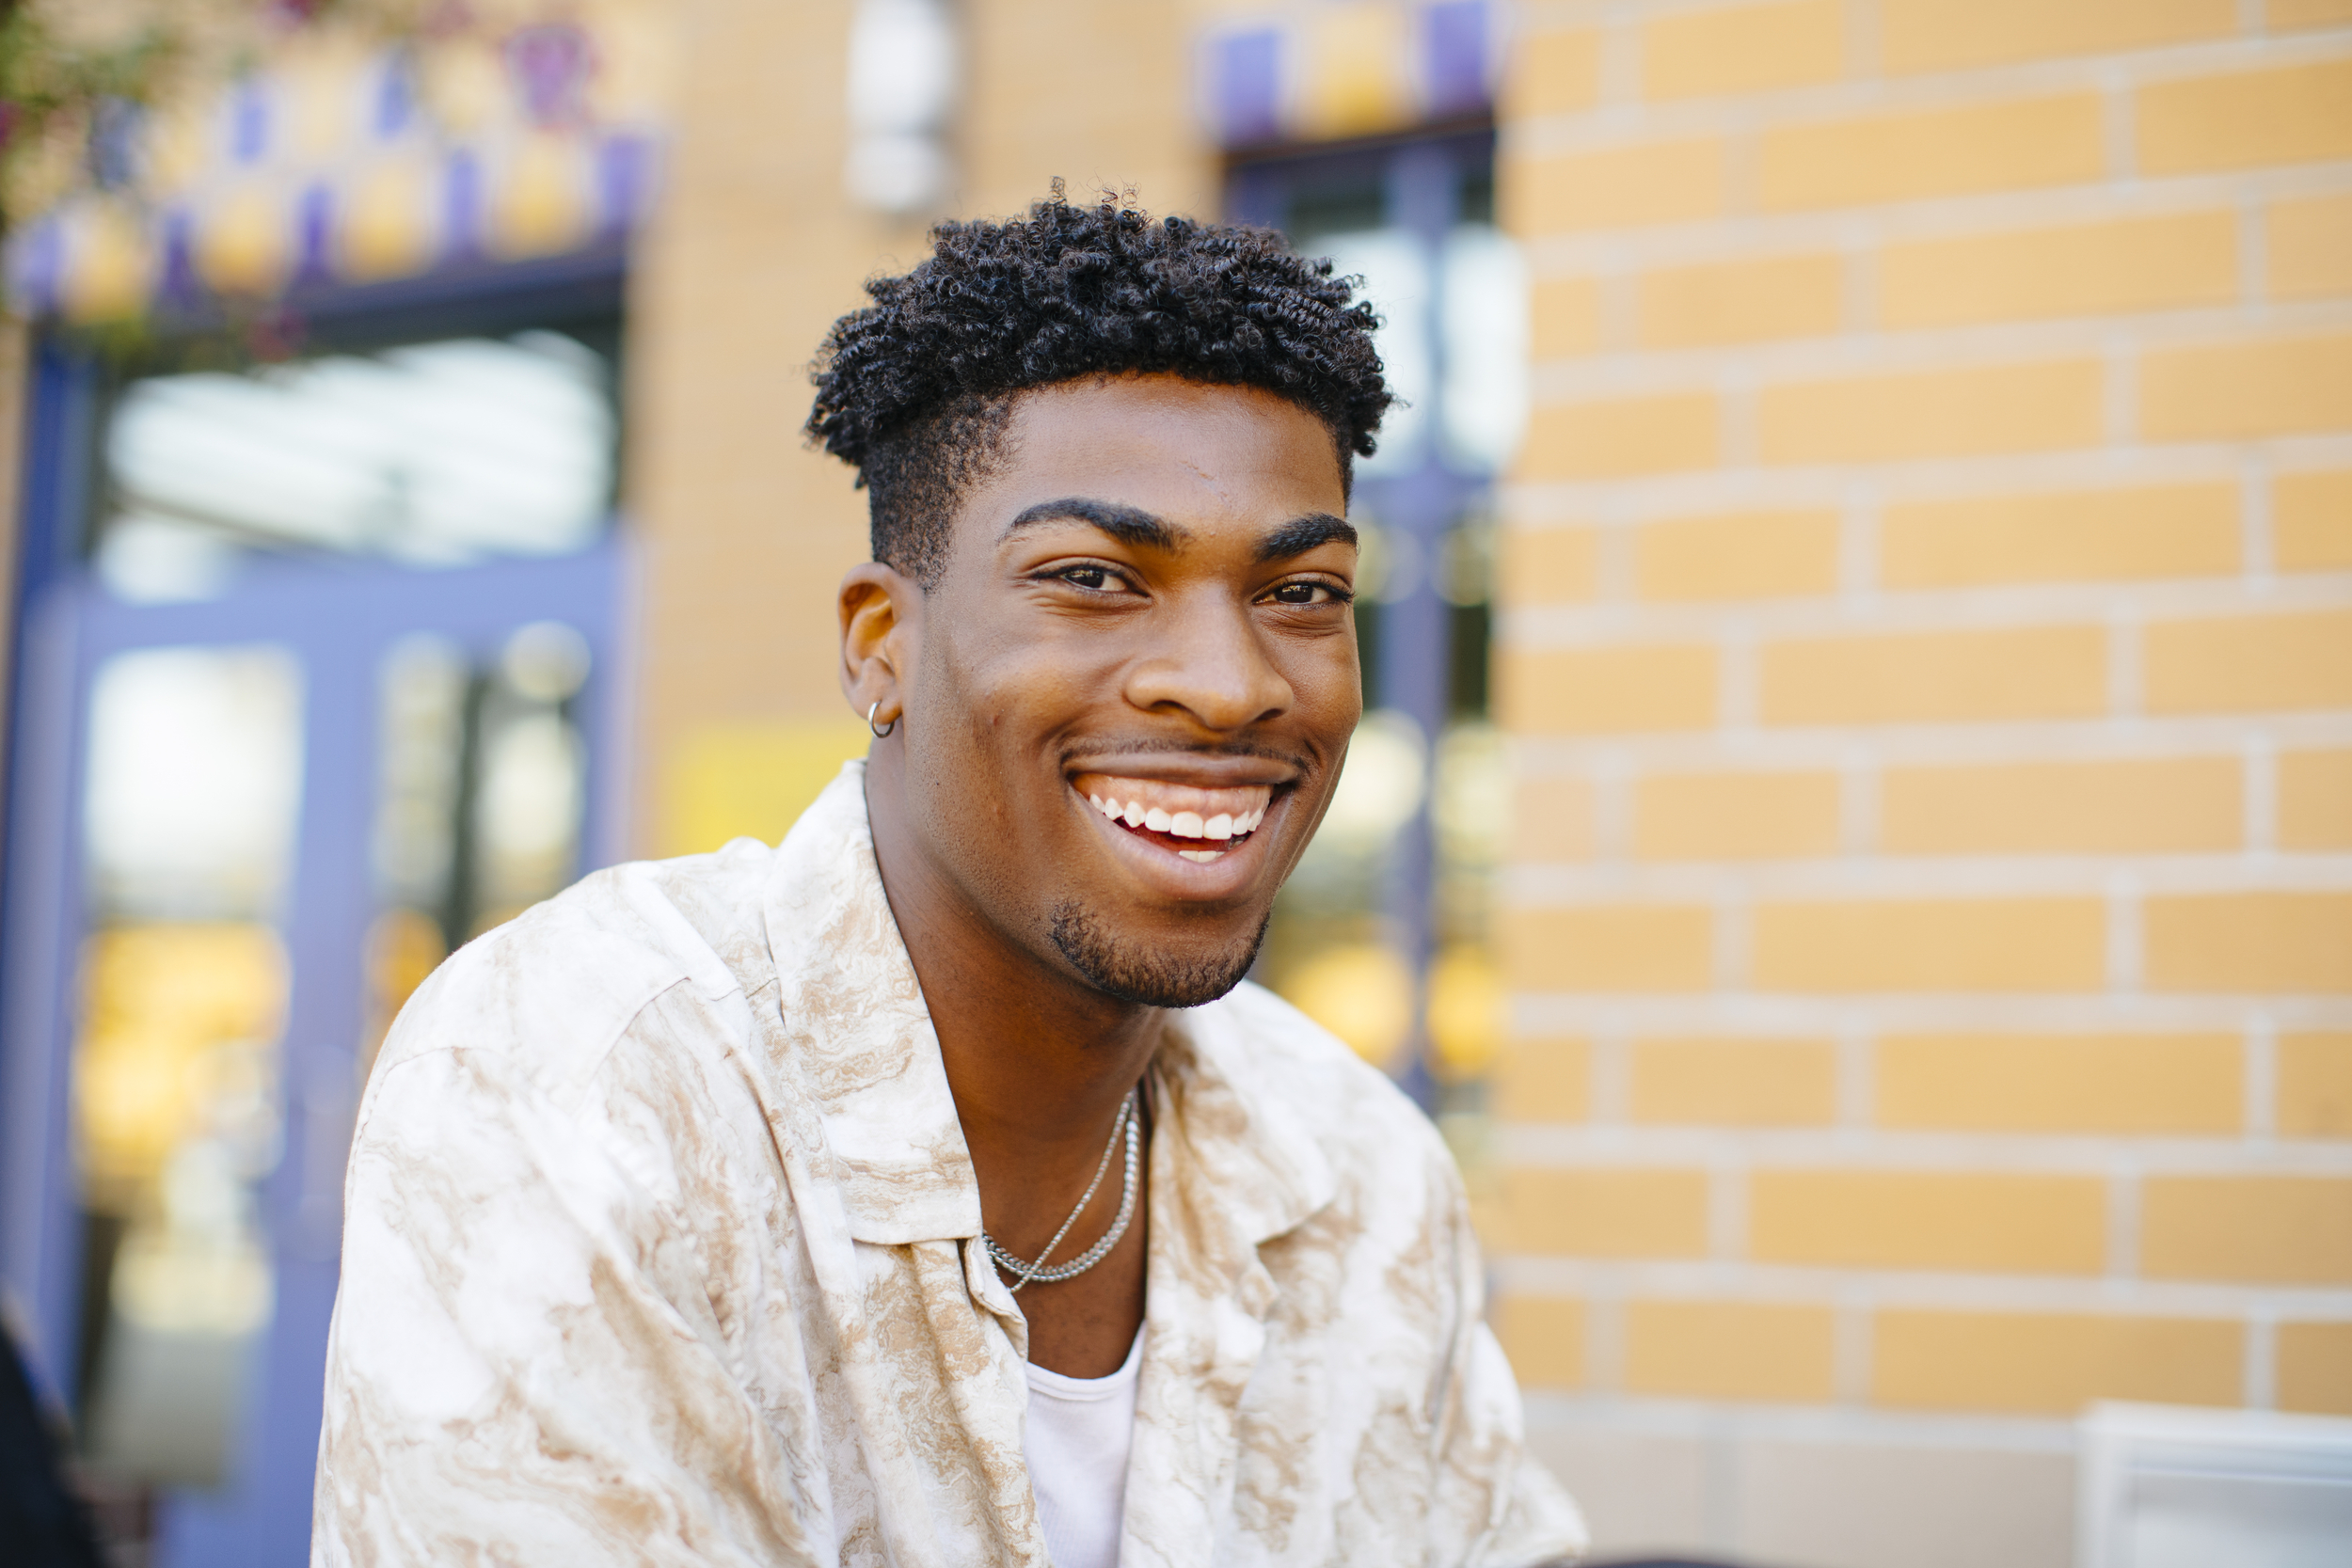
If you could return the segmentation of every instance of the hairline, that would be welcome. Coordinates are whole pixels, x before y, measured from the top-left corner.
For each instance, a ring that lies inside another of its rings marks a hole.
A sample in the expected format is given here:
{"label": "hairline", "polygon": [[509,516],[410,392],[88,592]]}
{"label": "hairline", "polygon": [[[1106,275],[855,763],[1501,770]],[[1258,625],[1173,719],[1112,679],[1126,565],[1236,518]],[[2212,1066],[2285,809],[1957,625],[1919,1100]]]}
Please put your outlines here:
{"label": "hairline", "polygon": [[[990,393],[967,392],[972,409],[982,416],[996,414],[972,455],[975,461],[963,483],[955,486],[954,508],[944,531],[949,547],[941,552],[931,571],[907,573],[927,594],[936,584],[951,553],[957,524],[970,490],[993,473],[1012,444],[1012,417],[1021,401],[1032,394],[1073,387],[1105,384],[1131,377],[1164,376],[1200,388],[1251,389],[1266,393],[1312,418],[1329,436],[1339,471],[1343,504],[1352,500],[1354,454],[1346,432],[1306,400],[1256,382],[1214,380],[1187,375],[1176,370],[1132,367],[1124,369],[1097,369],[1068,376]],[[877,441],[876,445],[908,439],[958,406],[957,400],[943,400],[912,415]],[[861,467],[858,483],[865,484],[865,469]],[[878,563],[902,567],[876,557]]]}

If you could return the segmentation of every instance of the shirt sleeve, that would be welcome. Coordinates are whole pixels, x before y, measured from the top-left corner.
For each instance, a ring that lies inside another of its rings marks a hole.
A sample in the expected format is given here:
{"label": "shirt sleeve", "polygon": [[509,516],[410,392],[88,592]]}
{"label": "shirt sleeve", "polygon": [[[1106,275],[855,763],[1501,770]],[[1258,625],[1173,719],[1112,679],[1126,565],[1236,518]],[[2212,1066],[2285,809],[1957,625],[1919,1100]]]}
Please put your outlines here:
{"label": "shirt sleeve", "polygon": [[[563,1110],[502,1050],[417,1043],[373,1084],[348,1170],[342,1273],[330,1339],[314,1509],[313,1565],[481,1562],[610,1564],[813,1564],[831,1556],[807,1539],[777,1437],[731,1372],[698,1278],[693,1241],[631,1173],[629,1152],[585,1114]],[[396,1032],[462,1035],[473,1018],[446,1007]]]}
{"label": "shirt sleeve", "polygon": [[1499,1494],[1500,1510],[1491,1536],[1475,1560],[1483,1568],[1529,1568],[1579,1561],[1589,1548],[1589,1536],[1581,1513],[1566,1490],[1525,1449],[1520,1401],[1514,1375],[1492,1331],[1481,1321],[1470,1332],[1464,1378],[1466,1402],[1485,1404],[1492,1411],[1489,1418],[1510,1433],[1508,1472]]}
{"label": "shirt sleeve", "polygon": [[1442,1186],[1447,1202],[1442,1228],[1450,1243],[1457,1328],[1451,1340],[1444,1412],[1439,1423],[1439,1494],[1474,1495],[1486,1505],[1485,1526],[1464,1559],[1473,1568],[1538,1568],[1579,1561],[1589,1548],[1589,1534],[1581,1511],[1568,1493],[1526,1449],[1522,1402],[1515,1375],[1486,1318],[1484,1262],[1469,1215],[1467,1197],[1448,1155]]}

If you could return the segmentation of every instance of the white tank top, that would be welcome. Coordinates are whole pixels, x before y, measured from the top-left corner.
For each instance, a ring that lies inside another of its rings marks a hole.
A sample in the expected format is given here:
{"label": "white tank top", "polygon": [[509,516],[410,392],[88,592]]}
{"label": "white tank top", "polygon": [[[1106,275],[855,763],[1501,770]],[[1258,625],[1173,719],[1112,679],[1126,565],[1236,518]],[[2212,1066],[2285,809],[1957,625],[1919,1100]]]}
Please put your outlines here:
{"label": "white tank top", "polygon": [[1030,1395],[1024,1433],[1024,1450],[1046,1543],[1055,1568],[1115,1568],[1120,1551],[1125,1474],[1131,1448],[1143,1340],[1140,1329],[1121,1367],[1110,1376],[1078,1380],[1029,1363],[1025,1370]]}

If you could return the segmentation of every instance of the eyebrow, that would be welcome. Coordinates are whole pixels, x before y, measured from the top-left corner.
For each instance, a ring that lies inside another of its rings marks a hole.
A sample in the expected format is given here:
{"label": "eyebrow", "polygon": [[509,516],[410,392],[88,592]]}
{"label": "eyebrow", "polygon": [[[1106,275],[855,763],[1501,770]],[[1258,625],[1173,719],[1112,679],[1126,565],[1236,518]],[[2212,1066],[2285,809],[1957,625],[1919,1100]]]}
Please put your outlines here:
{"label": "eyebrow", "polygon": [[1338,542],[1355,546],[1359,538],[1357,529],[1343,518],[1320,513],[1302,515],[1281,525],[1262,540],[1257,552],[1258,562],[1263,563],[1297,556],[1327,543]]}
{"label": "eyebrow", "polygon": [[[1077,521],[1094,528],[1120,543],[1174,551],[1189,540],[1189,531],[1138,508],[1080,497],[1072,497],[1038,503],[1024,510],[1005,528],[999,541],[1023,529],[1057,521]],[[1297,516],[1279,526],[1261,541],[1255,555],[1260,563],[1295,557],[1334,541],[1355,546],[1359,538],[1356,528],[1340,516],[1318,513]]]}
{"label": "eyebrow", "polygon": [[1138,508],[1073,496],[1029,506],[1013,518],[1000,536],[1000,542],[1022,529],[1054,521],[1076,521],[1088,524],[1120,543],[1174,551],[1190,537],[1186,531]]}

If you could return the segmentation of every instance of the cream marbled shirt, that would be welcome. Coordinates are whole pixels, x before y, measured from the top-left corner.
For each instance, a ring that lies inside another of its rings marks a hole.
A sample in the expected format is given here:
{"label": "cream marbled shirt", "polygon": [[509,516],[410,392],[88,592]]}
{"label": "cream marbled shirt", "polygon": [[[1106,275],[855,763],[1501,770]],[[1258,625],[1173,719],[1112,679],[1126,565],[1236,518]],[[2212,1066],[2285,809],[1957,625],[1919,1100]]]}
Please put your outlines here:
{"label": "cream marbled shirt", "polygon": [[[775,849],[742,840],[713,855],[608,870],[461,950],[417,992],[386,1044],[364,1101],[348,1173],[342,1282],[329,1352],[312,1544],[314,1564],[1046,1565],[1024,1458],[1025,1321],[978,1245],[980,1200],[926,1006],[883,895],[854,763]],[[1580,1552],[1585,1536],[1574,1504],[1522,1451],[1518,1392],[1482,1315],[1480,1267],[1455,1168],[1425,1118],[1382,1077],[1286,1004],[1250,986],[1174,1019],[1152,1071],[1146,1338],[1120,1548],[1122,1565],[1530,1565]]]}

